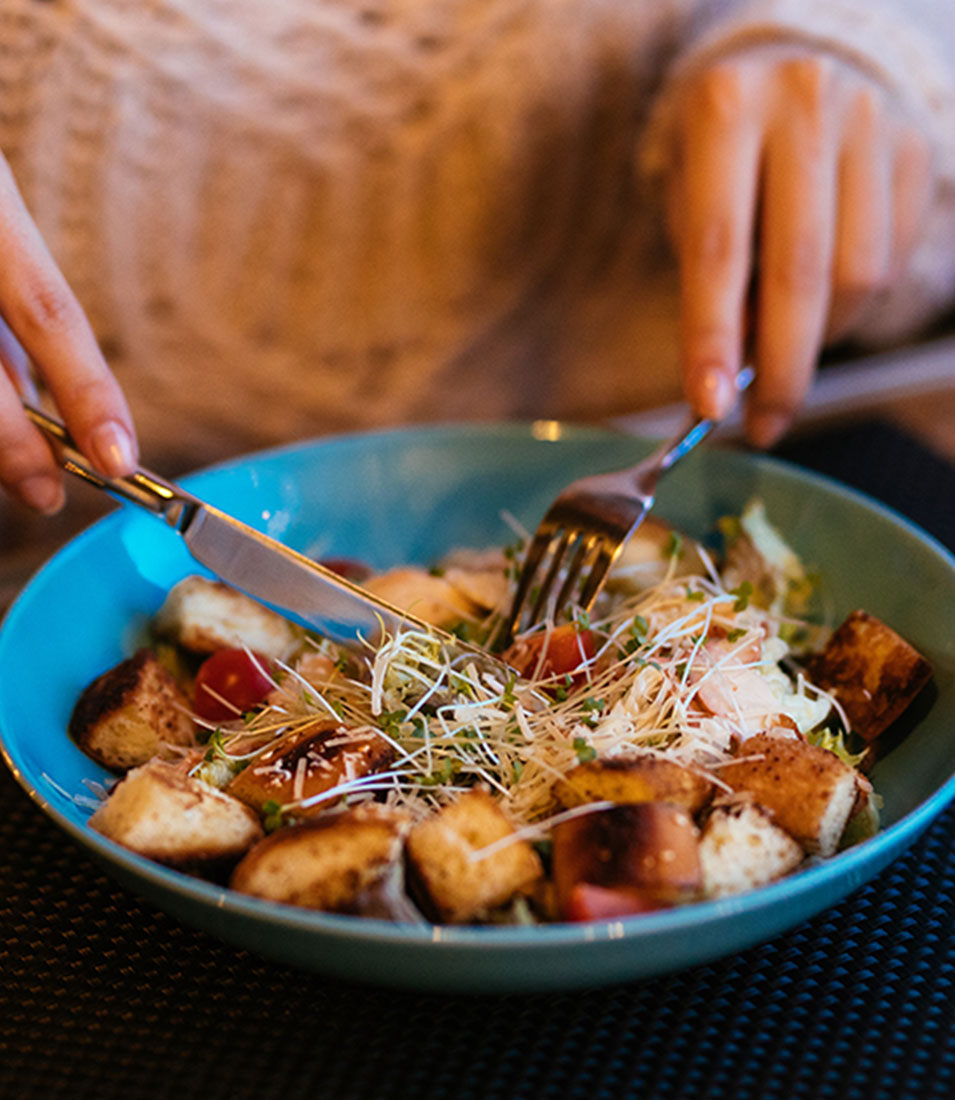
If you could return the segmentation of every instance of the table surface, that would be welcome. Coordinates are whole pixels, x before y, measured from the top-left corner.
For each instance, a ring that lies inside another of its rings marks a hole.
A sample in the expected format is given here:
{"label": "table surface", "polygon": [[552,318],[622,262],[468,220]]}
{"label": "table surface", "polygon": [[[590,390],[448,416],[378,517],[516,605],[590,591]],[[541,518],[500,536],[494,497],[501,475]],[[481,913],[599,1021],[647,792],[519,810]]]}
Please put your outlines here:
{"label": "table surface", "polygon": [[[609,989],[514,997],[420,995],[361,988],[274,964],[185,927],[114,885],[31,804],[4,768],[0,772],[0,1098],[217,1097],[494,1098],[603,1097],[808,1098],[951,1098],[955,1088],[955,808],[944,813],[913,848],[843,903],[768,943],[693,970]],[[883,417],[796,435],[779,453],[876,495],[955,547],[955,394],[883,410]],[[35,520],[17,512],[18,525],[5,526],[0,555],[9,594],[73,527],[103,508],[92,492],[62,521]]]}

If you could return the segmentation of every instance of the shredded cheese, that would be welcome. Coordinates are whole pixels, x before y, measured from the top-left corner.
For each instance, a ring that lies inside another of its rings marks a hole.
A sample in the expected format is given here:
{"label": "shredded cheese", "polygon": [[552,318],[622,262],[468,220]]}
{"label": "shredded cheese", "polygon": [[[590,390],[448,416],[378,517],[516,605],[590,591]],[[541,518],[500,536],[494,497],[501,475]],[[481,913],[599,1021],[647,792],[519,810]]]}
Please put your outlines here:
{"label": "shredded cheese", "polygon": [[[764,727],[768,711],[807,722],[832,705],[832,699],[778,668],[787,646],[778,638],[782,619],[724,590],[711,564],[703,575],[677,576],[673,559],[662,581],[637,595],[604,597],[589,624],[601,645],[591,658],[580,648],[581,662],[572,679],[556,674],[535,681],[515,677],[504,683],[500,672],[479,670],[472,659],[446,652],[432,634],[408,629],[388,638],[353,679],[341,674],[316,685],[294,668],[286,670],[300,691],[285,680],[279,697],[221,743],[225,755],[265,744],[332,715],[349,731],[333,743],[376,730],[396,754],[388,771],[361,776],[347,758],[342,782],[314,797],[303,798],[305,763],[297,763],[291,800],[282,811],[305,810],[349,796],[385,795],[385,803],[418,819],[477,782],[495,791],[519,829],[536,829],[555,812],[553,784],[585,757],[608,758],[637,750],[661,753],[714,779],[734,742]],[[721,689],[727,697],[725,709],[718,705]],[[537,662],[538,673],[545,668],[543,656]]]}

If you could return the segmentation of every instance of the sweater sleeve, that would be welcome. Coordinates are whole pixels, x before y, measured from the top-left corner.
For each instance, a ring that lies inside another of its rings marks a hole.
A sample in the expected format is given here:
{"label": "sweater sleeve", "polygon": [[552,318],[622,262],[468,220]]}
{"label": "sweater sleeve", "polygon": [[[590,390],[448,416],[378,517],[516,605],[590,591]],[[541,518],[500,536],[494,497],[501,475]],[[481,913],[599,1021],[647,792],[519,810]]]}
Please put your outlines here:
{"label": "sweater sleeve", "polygon": [[672,162],[674,108],[680,88],[687,79],[712,62],[742,50],[765,49],[788,44],[824,51],[847,62],[891,90],[933,143],[936,184],[932,207],[909,265],[859,322],[859,336],[867,343],[882,344],[907,338],[955,306],[955,5],[927,0],[729,0],[720,4],[698,3],[698,15],[668,72],[650,117],[640,152],[640,170],[651,186],[664,178]]}

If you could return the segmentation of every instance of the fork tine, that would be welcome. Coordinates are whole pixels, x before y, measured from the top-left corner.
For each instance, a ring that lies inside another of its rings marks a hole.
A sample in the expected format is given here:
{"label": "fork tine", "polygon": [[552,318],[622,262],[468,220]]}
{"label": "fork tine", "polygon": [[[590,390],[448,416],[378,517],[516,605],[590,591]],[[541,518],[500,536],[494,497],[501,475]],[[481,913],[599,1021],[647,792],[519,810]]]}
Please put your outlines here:
{"label": "fork tine", "polygon": [[507,627],[506,635],[508,639],[517,631],[528,596],[532,589],[534,580],[545,554],[553,542],[556,534],[556,527],[548,523],[545,517],[529,545],[522,565]]}
{"label": "fork tine", "polygon": [[[590,611],[611,567],[630,536],[653,505],[657,481],[670,467],[706,437],[715,421],[696,416],[676,436],[663,442],[635,466],[615,472],[584,477],[570,483],[551,504],[534,537],[525,560],[505,632],[508,641],[520,628],[533,581],[548,550],[553,556],[536,598],[526,630],[539,621],[542,610],[548,605],[562,562],[573,545],[572,559],[557,596],[549,608],[554,617],[564,608],[584,575],[575,603],[585,611]],[[753,381],[753,370],[747,366],[736,378],[739,393]]]}
{"label": "fork tine", "polygon": [[584,611],[589,611],[593,604],[607,574],[622,549],[622,543],[618,543],[612,548],[602,542],[598,543],[596,558],[581,591],[577,602]]}
{"label": "fork tine", "polygon": [[539,621],[553,587],[554,583],[574,534],[570,529],[564,529],[554,547],[552,539],[552,553],[551,560],[543,580],[540,585],[539,591],[531,612],[531,623]]}
{"label": "fork tine", "polygon": [[576,585],[585,563],[590,556],[599,551],[600,541],[600,536],[593,532],[585,532],[581,531],[576,533],[579,537],[571,562],[552,609],[554,619],[565,608]]}

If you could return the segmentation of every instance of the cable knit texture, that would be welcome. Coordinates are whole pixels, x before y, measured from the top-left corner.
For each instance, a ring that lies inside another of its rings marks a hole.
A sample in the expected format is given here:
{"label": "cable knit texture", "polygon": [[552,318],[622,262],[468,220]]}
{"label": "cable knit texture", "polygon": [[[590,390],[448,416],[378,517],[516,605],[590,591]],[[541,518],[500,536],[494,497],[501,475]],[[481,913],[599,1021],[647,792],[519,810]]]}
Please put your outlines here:
{"label": "cable knit texture", "polygon": [[[86,309],[131,401],[148,460],[175,471],[251,447],[346,428],[461,417],[538,416],[597,418],[675,396],[674,273],[632,167],[647,109],[674,61],[697,41],[712,49],[758,24],[762,34],[821,35],[772,3],[718,6],[719,21],[697,26],[702,0],[257,0],[5,0],[0,10],[0,142],[40,228]],[[938,123],[952,108],[951,72],[939,60],[915,73],[893,34],[874,34],[858,45],[872,65],[906,77],[905,94]],[[813,4],[813,20],[843,5]],[[902,0],[884,19],[905,22]],[[908,308],[921,319],[928,310],[921,298]]]}

